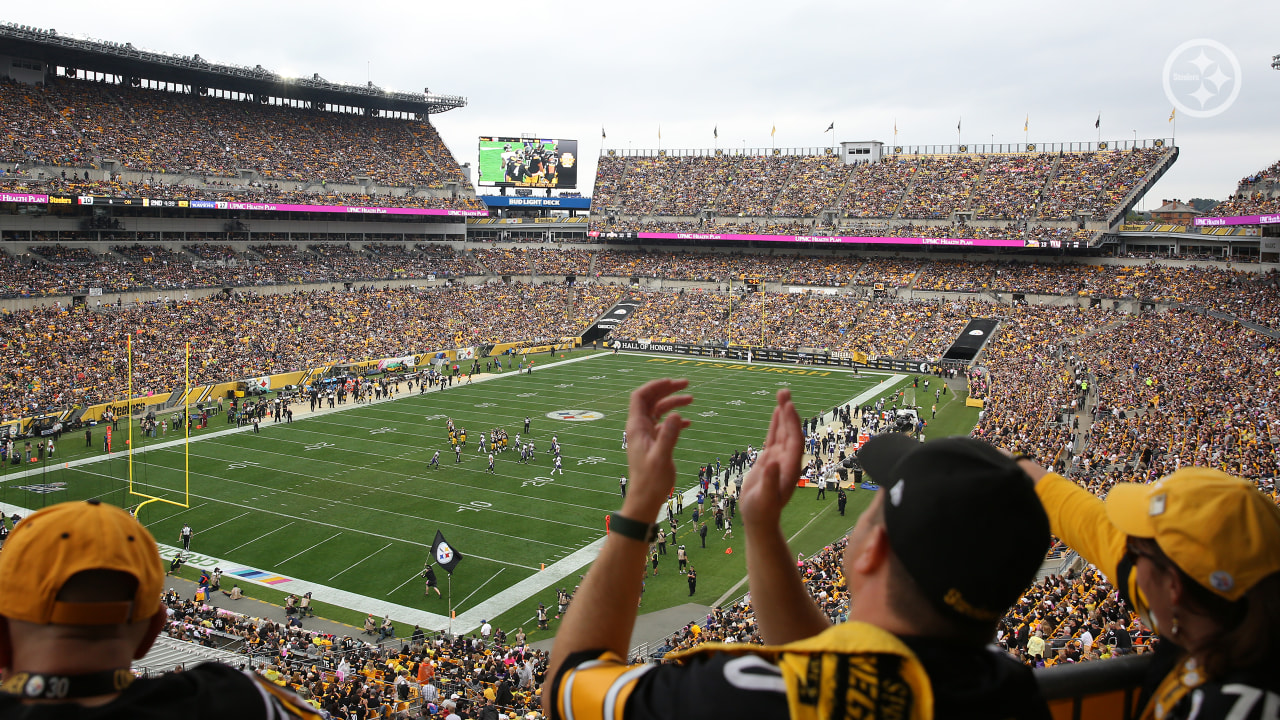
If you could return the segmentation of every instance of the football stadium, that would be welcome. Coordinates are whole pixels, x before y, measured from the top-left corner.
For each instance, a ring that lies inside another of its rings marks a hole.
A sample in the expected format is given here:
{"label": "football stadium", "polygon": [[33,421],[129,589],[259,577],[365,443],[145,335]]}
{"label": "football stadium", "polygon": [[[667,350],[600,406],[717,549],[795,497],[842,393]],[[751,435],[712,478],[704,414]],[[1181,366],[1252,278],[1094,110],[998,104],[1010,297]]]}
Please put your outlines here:
{"label": "football stadium", "polygon": [[[841,559],[860,515],[890,492],[858,460],[861,446],[889,432],[919,442],[966,435],[1033,462],[1100,499],[1121,483],[1149,483],[1191,466],[1243,478],[1275,506],[1280,415],[1273,397],[1280,326],[1280,161],[1256,155],[1246,176],[1210,206],[1148,196],[1182,155],[1176,136],[1103,135],[1051,141],[900,144],[896,136],[847,142],[831,127],[825,147],[721,146],[682,148],[618,145],[584,140],[519,132],[518,110],[501,134],[445,145],[437,116],[467,113],[469,97],[287,76],[275,71],[12,23],[0,25],[0,330],[6,350],[0,387],[0,506],[5,537],[27,516],[55,503],[93,499],[129,510],[156,537],[168,579],[169,623],[135,673],[151,675],[212,659],[249,667],[334,717],[445,717],[442,701],[469,718],[491,699],[504,717],[538,714],[550,649],[594,560],[603,552],[636,468],[632,390],[658,378],[687,378],[692,399],[674,456],[675,481],[640,567],[639,617],[626,656],[656,666],[709,641],[761,645],[739,496],[765,446],[779,393],[792,397],[804,434],[800,479],[778,522],[805,588],[825,622],[847,620],[853,595]],[[1000,654],[1030,668],[1055,717],[1137,718],[1142,682],[1164,639],[1103,568],[1054,535],[1019,599],[1001,610],[992,641]],[[976,571],[991,559],[960,554],[942,530],[918,539],[941,562]],[[353,677],[367,714],[350,714]]]}

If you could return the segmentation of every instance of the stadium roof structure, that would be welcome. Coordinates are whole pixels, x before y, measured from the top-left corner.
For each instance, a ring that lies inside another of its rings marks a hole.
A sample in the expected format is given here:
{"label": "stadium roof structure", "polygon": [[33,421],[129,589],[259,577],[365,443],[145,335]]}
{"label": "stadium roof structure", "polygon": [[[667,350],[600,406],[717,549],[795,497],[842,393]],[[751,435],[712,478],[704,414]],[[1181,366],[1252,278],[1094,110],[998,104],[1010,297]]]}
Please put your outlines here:
{"label": "stadium roof structure", "polygon": [[370,83],[366,86],[340,84],[323,79],[317,74],[310,79],[285,77],[258,66],[254,67],[212,63],[197,55],[183,56],[137,49],[132,44],[68,37],[54,30],[3,22],[0,26],[0,53],[56,65],[131,78],[139,78],[200,88],[212,88],[264,97],[276,97],[305,102],[428,115],[466,106],[468,100],[463,96],[388,91]]}

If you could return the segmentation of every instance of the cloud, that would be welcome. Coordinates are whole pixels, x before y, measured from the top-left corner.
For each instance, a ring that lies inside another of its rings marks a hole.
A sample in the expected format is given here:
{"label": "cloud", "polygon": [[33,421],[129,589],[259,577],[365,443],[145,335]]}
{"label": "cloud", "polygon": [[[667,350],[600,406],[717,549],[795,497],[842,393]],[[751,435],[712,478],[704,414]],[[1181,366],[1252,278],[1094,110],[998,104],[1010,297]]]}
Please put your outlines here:
{"label": "cloud", "polygon": [[839,140],[892,140],[895,119],[901,144],[953,144],[957,118],[963,116],[963,142],[1022,142],[1024,118],[1030,114],[1030,139],[1039,142],[1087,142],[1098,138],[1092,124],[1101,111],[1103,140],[1168,137],[1173,130],[1160,76],[1166,56],[1181,42],[1197,37],[1214,38],[1236,53],[1243,67],[1242,92],[1232,109],[1212,119],[1179,118],[1177,127],[1181,158],[1153,193],[1170,197],[1224,197],[1241,177],[1280,159],[1280,139],[1273,122],[1280,112],[1280,73],[1269,68],[1280,7],[1267,3],[1211,11],[1201,3],[1177,0],[1154,6],[1086,0],[1065,6],[1007,2],[805,3],[655,1],[642,5],[575,1],[536,6],[504,0],[486,3],[227,3],[95,3],[67,0],[10,9],[12,21],[218,61],[268,67],[274,71],[410,91],[424,89],[467,96],[470,106],[432,118],[460,162],[475,162],[478,135],[531,133],[582,140],[583,177],[593,177],[601,124],[608,129],[610,147],[656,147],[658,124],[667,148],[708,148],[718,125],[720,147],[769,147],[774,124],[779,147],[822,147],[833,139],[824,129],[834,120]]}

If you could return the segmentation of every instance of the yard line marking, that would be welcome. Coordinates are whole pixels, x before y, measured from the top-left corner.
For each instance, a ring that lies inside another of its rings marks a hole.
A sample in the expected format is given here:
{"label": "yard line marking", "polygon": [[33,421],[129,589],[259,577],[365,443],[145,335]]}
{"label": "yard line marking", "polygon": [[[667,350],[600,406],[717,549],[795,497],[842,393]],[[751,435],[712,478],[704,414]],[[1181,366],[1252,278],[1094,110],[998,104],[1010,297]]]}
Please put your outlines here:
{"label": "yard line marking", "polygon": [[388,544],[376,551],[375,551],[364,558],[354,563],[342,571],[329,578],[330,581],[371,558],[375,555],[392,546],[392,542]]}
{"label": "yard line marking", "polygon": [[882,390],[887,390],[894,384],[901,380],[905,379],[908,375],[900,374],[894,374],[889,376],[878,384],[853,398],[844,404],[852,404],[859,407],[866,401],[880,394]]}
{"label": "yard line marking", "polygon": [[[732,596],[742,585],[748,581],[749,576],[745,576],[725,592],[712,606],[716,607],[720,606],[732,597]],[[788,546],[805,530],[824,513],[832,506],[828,504],[817,513],[803,526],[792,535],[787,541]],[[849,534],[846,531],[845,535]]]}
{"label": "yard line marking", "polygon": [[[209,503],[202,503],[195,506],[188,507],[166,518],[166,520],[171,519],[180,515],[187,512],[203,507]],[[193,535],[195,534],[193,531]]]}
{"label": "yard line marking", "polygon": [[506,568],[499,568],[499,570],[490,578],[480,585],[467,596],[460,601],[455,605],[455,609],[462,606],[471,597],[482,588],[498,576]]}
{"label": "yard line marking", "polygon": [[[340,405],[332,409],[323,407],[299,417],[297,423],[272,423],[262,427],[266,429],[281,426],[291,427],[300,423],[312,422],[319,418],[333,413],[358,411],[382,406],[397,400],[410,401],[420,405],[425,400],[429,400],[434,404],[438,393],[433,391],[422,395],[415,393],[402,393],[396,397],[380,401],[374,404]],[[246,433],[253,434],[251,424],[213,431],[191,439],[191,443],[204,442],[225,435]],[[118,451],[109,455],[101,455],[69,461],[65,467],[72,468],[120,459],[126,456],[126,451]],[[133,452],[136,456],[150,451],[179,447],[186,443],[187,439],[177,439],[134,448]],[[602,358],[611,356],[606,351],[569,359],[554,361],[541,367],[544,371],[553,367]],[[0,482],[9,482],[41,474],[41,467],[10,474]],[[478,383],[510,377],[518,377],[517,373],[503,373],[476,379]],[[670,358],[674,356],[628,352],[627,357],[641,357]],[[860,377],[879,375],[881,372],[864,370],[859,373]],[[849,374],[851,370],[836,368],[828,368],[832,373]],[[453,402],[454,393],[446,393],[449,402]],[[472,393],[467,397],[477,397]]]}
{"label": "yard line marking", "polygon": [[[213,502],[264,513],[296,521],[300,521],[368,536],[391,540],[429,549],[430,544],[340,525],[288,514],[255,506],[234,502],[229,500],[199,495],[191,495]],[[468,552],[469,557],[537,572],[539,568],[489,557],[477,555],[473,552]],[[121,480],[105,474],[84,470],[79,472],[119,481]],[[458,525],[453,526],[475,532],[475,528]],[[540,542],[524,538],[513,538],[526,542]],[[501,535],[505,537],[513,537],[508,535]]]}
{"label": "yard line marking", "polygon": [[232,552],[253,543],[290,526],[295,523],[291,522],[287,524],[270,531],[252,540],[246,542],[225,552]]}
{"label": "yard line marking", "polygon": [[458,614],[454,622],[455,628],[468,628],[465,632],[480,626],[479,620],[497,617],[539,592],[553,586],[562,579],[576,572],[584,566],[596,559],[606,539],[602,537],[568,555],[563,559],[546,567],[543,571],[533,573],[524,579],[493,595],[465,612]]}
{"label": "yard line marking", "polygon": [[396,592],[409,583],[415,579],[421,579],[421,572],[415,572],[415,574],[411,575],[409,579],[405,581],[391,591],[387,593],[388,596]]}
{"label": "yard line marking", "polygon": [[[550,498],[542,498],[525,494],[495,489],[491,487],[445,480],[429,474],[421,474],[417,475],[384,471],[384,475],[402,477],[404,481],[413,480],[424,480],[445,485],[518,498],[520,502],[526,502],[531,499],[577,508],[594,512],[607,512],[612,508],[612,504],[605,506],[583,505]],[[330,482],[362,488],[368,488],[365,484],[331,478],[319,477],[313,474],[308,474],[291,471],[279,470],[278,472],[294,475],[302,475],[311,480],[324,480]],[[408,496],[419,499],[434,499],[419,493],[393,489],[387,486],[379,491]],[[585,490],[605,494],[612,498],[616,497],[615,491],[583,487],[563,483],[561,487],[570,487],[576,490]],[[256,454],[273,455],[296,459],[296,455],[265,450],[256,450]],[[344,462],[317,457],[308,459],[313,462],[346,465]],[[498,477],[522,481],[530,478],[498,472]],[[212,456],[193,454],[194,457],[213,460],[218,458]],[[612,477],[611,475],[597,474],[587,474],[593,477]],[[412,461],[419,465],[425,464],[421,461]],[[540,469],[535,465],[526,465],[531,468]],[[348,452],[361,453],[357,449]],[[597,530],[592,527],[582,529]],[[550,471],[551,466],[544,469]],[[527,515],[516,513],[523,517]],[[442,500],[440,502],[454,502]]]}
{"label": "yard line marking", "polygon": [[207,532],[213,529],[221,526],[241,518],[250,514],[250,512],[246,512],[235,517],[217,524],[205,529],[200,532]]}
{"label": "yard line marking", "polygon": [[[337,411],[355,411],[348,415],[355,421],[353,425],[362,424],[364,420],[369,419],[369,415],[377,413],[383,413],[399,415],[399,411],[392,408],[406,408],[416,406],[426,406],[429,402],[433,408],[439,405],[447,404],[451,408],[465,397],[469,399],[485,396],[484,390],[497,390],[504,386],[495,386],[493,388],[483,387],[481,392],[469,391],[467,395],[455,397],[456,391],[444,395],[439,397],[430,397],[437,394],[432,392],[426,396],[419,396],[417,401],[413,400],[414,394],[396,396],[396,399],[409,401],[409,403],[397,405],[389,404],[385,401],[371,405],[364,404],[356,406],[347,405],[338,407]],[[203,498],[235,507],[241,507],[252,510],[256,509],[271,515],[290,518],[305,522],[312,522],[317,525],[321,525],[339,529],[350,530],[350,528],[345,528],[334,524],[317,522],[303,518],[296,518],[282,513],[230,502],[223,500],[216,500],[213,498]],[[700,426],[708,430],[708,434],[714,441],[728,434],[718,431],[720,427],[728,427],[722,423],[709,422],[704,420],[699,422]],[[322,422],[328,418],[317,417],[328,413],[317,413],[315,416],[300,418],[304,422],[313,418],[316,425],[309,426],[316,429],[307,431],[312,433],[326,435],[322,430],[323,426],[331,423]],[[410,541],[406,541],[401,538],[394,538],[384,535],[377,534],[379,533],[355,531],[361,534],[378,537],[382,537],[386,539],[402,541],[415,546],[426,547],[425,543],[417,543]],[[704,387],[700,388],[702,396],[713,400],[720,399],[720,394],[712,390],[710,396],[707,392],[706,383],[703,383]],[[454,623],[454,627],[456,628],[470,619],[476,624],[475,620],[481,616],[476,614],[475,619],[469,617],[473,614],[469,612],[465,618],[461,616]],[[562,441],[566,438],[575,436],[576,434],[557,426],[555,432],[561,435]],[[571,362],[578,362],[608,356],[602,353],[598,355],[575,358]],[[551,578],[545,576],[539,577],[543,573],[536,573],[529,580],[540,580],[545,582]],[[670,366],[664,366],[660,367],[655,364],[654,370],[665,368],[666,373],[670,373]],[[640,372],[633,376],[637,383],[643,381]],[[465,408],[465,406],[459,406],[458,412],[475,412]],[[493,376],[493,379],[498,379],[502,377],[509,377],[515,373]],[[505,566],[512,566],[521,567],[512,563],[506,563],[499,561],[494,561]],[[615,412],[621,413],[625,413],[625,407],[620,406]],[[354,472],[355,468],[348,468],[344,469],[344,473],[349,473]],[[336,501],[329,501],[326,507],[333,507]],[[564,565],[558,565],[555,569],[563,572]],[[488,612],[485,616],[486,618],[490,615],[501,614],[498,612]],[[539,399],[544,401],[555,402],[550,397]],[[247,427],[235,429],[241,432],[251,429]],[[477,606],[477,610],[482,606],[493,604],[487,602]],[[606,491],[601,491],[611,495],[613,491],[611,489]],[[404,456],[412,456],[413,452],[406,452]],[[145,449],[164,449],[154,446]],[[732,376],[736,373],[723,373],[727,376]],[[362,411],[366,409],[371,411],[367,414]],[[399,421],[398,416],[392,423]],[[480,559],[493,560],[490,558],[477,558]],[[408,580],[400,586],[408,584]],[[864,375],[870,375],[873,373],[864,373]],[[264,426],[268,429],[274,426]],[[412,479],[417,479],[422,476],[417,476]],[[246,486],[249,483],[239,483]],[[206,436],[207,439],[213,439],[212,437]],[[553,365],[558,365],[562,363],[553,363]],[[443,412],[450,412],[446,408]],[[538,467],[537,470],[543,470],[543,468]],[[527,568],[530,570],[537,570],[534,568]],[[111,459],[98,456],[102,459]],[[575,474],[571,469],[570,474]],[[702,459],[699,452],[699,460]],[[110,478],[113,480],[119,480],[116,478]],[[196,441],[202,440],[206,438],[201,438]],[[498,605],[504,604],[499,601]],[[103,477],[109,477],[105,475],[100,475]],[[669,357],[667,356],[656,356],[659,357]],[[581,437],[588,437],[585,434]],[[735,437],[740,437],[740,435],[735,435]],[[605,475],[600,475],[600,477],[605,477]],[[294,428],[299,430],[302,428]],[[540,585],[543,583],[535,583]],[[763,427],[763,420],[761,424]],[[544,425],[541,427],[548,427]],[[548,570],[553,569],[549,567]]]}
{"label": "yard line marking", "polygon": [[[360,505],[347,501],[345,506],[365,510],[372,510],[386,514],[390,514],[415,520],[429,520],[437,523],[470,531],[539,544],[557,546],[559,544],[529,538],[517,537],[504,533],[429,517],[398,512],[378,507]],[[224,483],[232,483],[260,488],[262,487],[246,482],[193,471],[192,475],[217,480]],[[542,518],[546,522],[578,528],[592,532],[597,532],[598,528],[583,526]],[[278,492],[314,500],[314,496],[299,492],[288,490],[272,490]],[[455,501],[443,500],[422,495],[413,495],[416,498],[436,501],[448,505],[455,505]],[[525,516],[515,512],[495,511],[499,514]],[[260,506],[243,506],[266,512],[271,512]],[[282,516],[300,520],[305,519],[297,516],[278,513]],[[193,495],[193,497],[199,497],[217,502],[226,502],[216,498],[209,498]],[[282,470],[277,470],[278,473],[301,474]],[[209,456],[196,455],[203,459],[216,459]],[[356,483],[342,483],[350,485],[356,485]],[[371,494],[371,490],[361,495]],[[398,493],[401,494],[412,495],[408,493]],[[84,469],[80,472],[89,472]],[[330,527],[342,527],[336,525]],[[386,490],[393,493],[396,491]]]}
{"label": "yard line marking", "polygon": [[284,560],[275,563],[277,566],[282,565],[299,556],[330,540],[340,536],[343,532],[338,532],[325,540],[321,541],[306,549]]}
{"label": "yard line marking", "polygon": [[[242,433],[255,434],[251,424],[228,427],[191,438],[183,438],[140,446],[133,449],[133,455],[139,455],[150,451],[182,446],[188,442],[193,443],[202,442],[225,435]],[[382,399],[375,403],[339,405],[333,408],[321,407],[298,418],[298,422],[305,422],[317,417],[339,412],[347,412],[371,408],[397,400],[410,400],[417,397],[420,401],[434,397],[432,392],[422,395],[405,392],[391,398]],[[98,455],[64,462],[64,468],[72,468],[126,458],[127,450],[118,450],[108,455]],[[6,475],[0,483],[18,480],[42,474],[47,468],[38,467]],[[542,366],[543,370],[562,365],[587,360],[608,354],[603,351],[590,355],[551,362]],[[508,377],[518,377],[517,373],[503,373],[474,379],[476,384]],[[260,426],[265,430],[281,426],[288,427],[297,423],[274,422]],[[450,398],[457,393],[448,393]]]}

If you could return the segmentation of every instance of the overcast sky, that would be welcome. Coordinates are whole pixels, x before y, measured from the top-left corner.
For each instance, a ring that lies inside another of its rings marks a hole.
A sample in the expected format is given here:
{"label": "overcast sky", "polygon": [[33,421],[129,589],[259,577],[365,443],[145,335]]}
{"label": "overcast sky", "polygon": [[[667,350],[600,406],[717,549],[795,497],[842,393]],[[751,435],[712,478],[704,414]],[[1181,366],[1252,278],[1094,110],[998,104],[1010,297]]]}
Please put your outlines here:
{"label": "overcast sky", "polygon": [[[1099,113],[1103,140],[1170,137],[1175,130],[1182,156],[1145,202],[1149,210],[1159,198],[1226,197],[1240,178],[1280,160],[1280,72],[1269,67],[1279,48],[1280,3],[1219,1],[1027,3],[994,1],[887,3],[821,2],[546,2],[217,2],[85,2],[11,3],[0,19],[215,61],[257,65],[291,76],[321,75],[332,81],[363,83],[369,78],[384,88],[464,95],[470,105],[432,118],[459,161],[475,165],[478,135],[528,133],[581,140],[582,177],[593,178],[603,127],[609,135],[604,147],[641,148],[664,148],[710,148],[717,127],[720,147],[769,147],[774,126],[777,147],[818,147],[832,143],[826,127],[835,122],[835,140],[879,140],[901,144],[953,144],[959,119],[963,143],[1022,142],[1027,116],[1031,142],[1096,141]],[[1168,76],[1174,100],[1218,113],[1201,119],[1179,110],[1176,123],[1167,121],[1174,105],[1165,87]],[[1236,58],[1240,70],[1212,44],[1174,52],[1186,42],[1212,39]],[[1192,94],[1203,85],[1214,97]]]}

